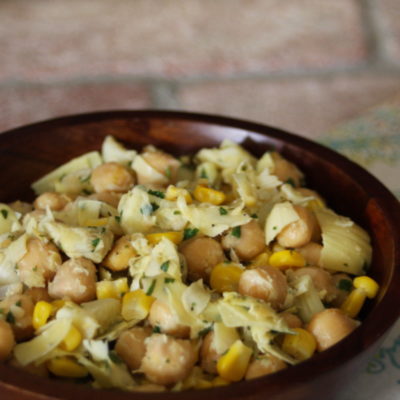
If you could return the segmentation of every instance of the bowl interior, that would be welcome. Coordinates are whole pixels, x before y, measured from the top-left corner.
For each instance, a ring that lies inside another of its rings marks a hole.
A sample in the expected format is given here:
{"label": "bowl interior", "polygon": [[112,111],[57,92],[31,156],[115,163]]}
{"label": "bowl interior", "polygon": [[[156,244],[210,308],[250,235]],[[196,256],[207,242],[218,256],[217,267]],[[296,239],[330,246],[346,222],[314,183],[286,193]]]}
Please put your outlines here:
{"label": "bowl interior", "polygon": [[[400,298],[395,288],[400,286],[399,259],[399,239],[400,213],[398,203],[388,190],[366,171],[333,151],[304,139],[276,129],[248,122],[206,115],[155,111],[118,111],[114,112],[87,114],[61,118],[20,128],[0,135],[0,201],[32,200],[33,194],[29,187],[34,180],[72,158],[93,150],[99,150],[105,136],[112,135],[130,147],[140,149],[147,144],[152,144],[175,154],[194,153],[200,148],[218,145],[224,139],[230,139],[241,144],[255,155],[260,156],[267,150],[275,149],[299,166],[306,175],[307,186],[315,189],[327,199],[330,206],[338,212],[351,217],[371,233],[374,250],[373,262],[369,273],[379,282],[382,288],[378,297],[364,309],[365,319],[361,327],[342,342],[299,366],[287,369],[272,376],[209,391],[210,400],[225,396],[232,398],[259,398],[268,393],[270,398],[312,398],[312,394],[324,389],[324,376],[328,378],[333,374],[339,383],[339,370],[343,370],[355,356],[368,353],[400,314],[391,304]],[[35,398],[35,393],[45,393],[50,396],[69,398],[91,393],[88,389],[65,383],[44,381],[0,364],[0,388],[7,386],[10,393],[21,395],[17,387],[24,387],[24,398]],[[143,394],[140,398],[185,398],[186,394]],[[109,398],[110,392],[103,390],[96,392],[98,398]],[[191,398],[202,398],[205,392],[191,392]],[[125,398],[126,394],[119,393],[118,398]],[[291,381],[291,388],[285,383]]]}

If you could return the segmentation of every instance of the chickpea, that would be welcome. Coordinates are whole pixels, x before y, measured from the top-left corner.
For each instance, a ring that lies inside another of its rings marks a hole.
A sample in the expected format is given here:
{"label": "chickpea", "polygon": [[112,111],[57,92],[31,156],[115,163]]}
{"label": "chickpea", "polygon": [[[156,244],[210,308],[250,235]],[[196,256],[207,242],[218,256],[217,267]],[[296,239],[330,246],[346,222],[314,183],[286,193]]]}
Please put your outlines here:
{"label": "chickpea", "polygon": [[286,311],[280,314],[280,315],[285,321],[290,329],[298,328],[302,328],[303,327],[303,323],[301,319],[296,315],[292,313]]}
{"label": "chickpea", "polygon": [[58,248],[53,244],[51,242],[45,243],[36,238],[28,239],[27,246],[27,251],[17,264],[19,276],[22,282],[31,287],[44,287],[49,280],[53,278],[62,261]]}
{"label": "chickpea", "polygon": [[24,215],[32,211],[33,210],[33,206],[30,203],[24,202],[18,200],[9,204],[10,208],[11,208],[15,211],[20,213],[20,214]]}
{"label": "chickpea", "polygon": [[277,240],[280,245],[284,247],[288,247],[292,248],[301,247],[309,243],[313,239],[319,236],[319,226],[315,216],[312,212],[305,208],[297,205],[295,205],[294,208],[300,219],[291,223],[282,230],[277,236]]}
{"label": "chickpea", "polygon": [[254,360],[250,363],[246,373],[245,378],[247,380],[253,379],[274,373],[286,368],[287,366],[285,362],[278,358],[272,355],[267,356],[269,357],[264,357]]}
{"label": "chickpea", "polygon": [[151,329],[148,327],[135,327],[123,332],[120,336],[119,336],[115,346],[115,350],[117,353],[128,366],[132,370],[136,370],[140,368],[141,363],[146,351],[145,341],[151,334]]}
{"label": "chickpea", "polygon": [[317,342],[317,347],[318,351],[323,351],[337,343],[351,333],[359,324],[359,322],[350,318],[339,309],[331,308],[332,309],[327,309],[318,313],[313,316],[307,328],[308,331],[313,334]]}
{"label": "chickpea", "polygon": [[222,245],[225,250],[233,249],[241,260],[249,261],[264,251],[265,247],[265,236],[263,231],[260,227],[257,221],[253,220],[248,223],[241,226],[241,233],[240,238],[238,238],[229,233],[223,237],[222,241]]}
{"label": "chickpea", "polygon": [[[159,150],[155,150],[147,149],[142,155],[143,159],[152,167],[165,177],[171,182],[176,182],[178,170],[180,166],[180,162],[171,155]],[[138,182],[141,184],[156,184],[159,182],[153,182],[149,180],[147,176],[141,174],[140,171],[137,171]]]}
{"label": "chickpea", "polygon": [[272,307],[278,309],[282,307],[285,301],[287,293],[287,284],[285,276],[281,271],[274,267],[270,266],[264,266],[258,268],[244,271],[241,276],[239,281],[238,288],[239,294],[246,295],[261,299],[271,303]]}
{"label": "chickpea", "polygon": [[48,302],[52,301],[51,297],[50,297],[46,288],[45,288],[34,287],[27,290],[26,290],[24,294],[28,296],[32,299],[33,303],[35,304],[40,301],[44,301]]}
{"label": "chickpea", "polygon": [[95,193],[87,197],[90,199],[97,200],[108,204],[115,208],[117,208],[121,197],[121,193],[107,192],[102,192],[98,193]]}
{"label": "chickpea", "polygon": [[332,276],[332,280],[334,285],[336,289],[336,297],[332,300],[332,305],[339,308],[348,296],[350,292],[353,285],[352,280],[349,275],[348,275],[344,273],[340,273]]}
{"label": "chickpea", "polygon": [[186,259],[188,270],[188,278],[194,281],[201,278],[207,281],[213,267],[218,264],[224,261],[224,252],[219,242],[214,239],[206,237],[196,238],[185,243],[181,246],[180,251]]}
{"label": "chickpea", "polygon": [[15,341],[13,331],[10,325],[10,324],[5,321],[0,319],[0,361],[3,361],[7,359],[10,355],[15,345]]}
{"label": "chickpea", "polygon": [[63,209],[67,205],[70,200],[68,197],[62,194],[54,192],[45,192],[36,198],[33,204],[36,210],[46,210],[47,207],[54,211],[59,211]]}
{"label": "chickpea", "polygon": [[319,244],[314,242],[309,242],[309,243],[302,247],[295,249],[301,254],[302,254],[306,261],[308,265],[320,266],[320,262],[322,247],[323,246]]}
{"label": "chickpea", "polygon": [[49,283],[48,288],[49,294],[52,298],[59,299],[70,299],[76,303],[80,303],[90,301],[96,299],[96,266],[89,260],[82,257],[70,259],[63,263],[59,268],[52,282]]}
{"label": "chickpea", "polygon": [[302,172],[292,163],[285,159],[278,153],[271,153],[275,164],[273,174],[277,176],[280,181],[285,182],[289,181],[297,187],[301,186],[304,176]]}
{"label": "chickpea", "polygon": [[33,335],[34,330],[32,324],[32,318],[34,306],[32,299],[25,294],[15,294],[4,299],[0,304],[0,309],[2,309],[7,321],[10,325],[14,333],[14,335],[17,341],[28,339]]}
{"label": "chickpea", "polygon": [[125,235],[127,236],[123,236],[116,241],[113,247],[104,260],[103,263],[106,267],[113,271],[121,271],[126,270],[129,266],[129,260],[137,255],[136,251],[132,246],[130,240],[130,235]]}
{"label": "chickpea", "polygon": [[197,354],[192,343],[188,340],[176,339],[163,334],[154,334],[146,340],[146,354],[142,361],[141,370],[151,382],[162,385],[167,385],[175,383],[185,379],[190,373],[197,360]]}
{"label": "chickpea", "polygon": [[188,338],[190,334],[190,327],[180,324],[177,315],[171,311],[170,307],[165,303],[159,300],[155,300],[152,305],[149,314],[148,320],[152,327],[159,327],[162,332],[176,337],[184,338]]}
{"label": "chickpea", "polygon": [[129,190],[134,184],[134,178],[132,174],[123,166],[115,162],[110,162],[97,166],[92,172],[91,179],[91,183],[96,193],[105,192],[125,192]]}
{"label": "chickpea", "polygon": [[310,276],[317,291],[323,295],[321,297],[328,302],[332,301],[337,295],[337,291],[335,286],[333,282],[331,274],[324,270],[318,267],[306,267],[297,269],[293,272],[293,276],[298,277],[306,275]]}
{"label": "chickpea", "polygon": [[214,336],[214,332],[211,331],[204,337],[201,348],[200,352],[201,364],[201,368],[205,371],[211,374],[217,374],[217,363],[220,356],[214,347],[214,342],[213,344]]}

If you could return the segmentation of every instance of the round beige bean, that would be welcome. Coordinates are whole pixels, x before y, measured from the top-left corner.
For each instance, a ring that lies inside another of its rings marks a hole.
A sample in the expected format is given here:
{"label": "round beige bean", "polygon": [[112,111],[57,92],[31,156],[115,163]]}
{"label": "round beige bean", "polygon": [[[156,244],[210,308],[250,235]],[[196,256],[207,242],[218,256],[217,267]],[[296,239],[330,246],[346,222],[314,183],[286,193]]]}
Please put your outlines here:
{"label": "round beige bean", "polygon": [[254,379],[263,376],[271,374],[286,368],[287,366],[285,362],[274,356],[270,355],[265,357],[264,357],[253,360],[249,365],[245,377],[246,380]]}
{"label": "round beige bean", "polygon": [[318,351],[323,351],[337,343],[351,333],[359,324],[359,322],[350,318],[339,309],[331,308],[315,314],[311,320],[307,328],[308,331],[313,334],[317,342],[317,347]]}
{"label": "round beige bean", "polygon": [[320,292],[321,297],[329,303],[335,298],[337,294],[337,290],[332,279],[332,275],[328,272],[318,267],[307,267],[303,268],[294,269],[293,276],[298,277],[306,275],[310,276],[317,291]]}
{"label": "round beige bean", "polygon": [[148,327],[135,327],[123,332],[120,336],[119,336],[115,346],[115,350],[121,358],[128,366],[131,370],[135,370],[139,369],[143,358],[145,354],[146,350],[145,340],[151,335],[151,329]]}
{"label": "round beige bean", "polygon": [[302,254],[306,261],[308,265],[315,266],[320,266],[320,262],[322,247],[323,246],[318,243],[312,242],[309,242],[309,243],[302,247],[295,249],[301,254]]}
{"label": "round beige bean", "polygon": [[141,370],[151,382],[162,385],[168,385],[176,383],[185,379],[190,373],[197,360],[197,353],[192,343],[188,340],[178,339],[162,334],[154,334],[146,340],[146,353],[142,361]]}
{"label": "round beige bean", "polygon": [[109,162],[98,166],[92,171],[91,178],[91,183],[96,193],[105,192],[125,192],[129,190],[134,184],[134,178],[132,174],[123,166],[115,162]]}
{"label": "round beige bean", "polygon": [[32,204],[25,202],[23,202],[18,200],[9,204],[10,208],[11,208],[15,211],[20,213],[20,214],[24,215],[32,211],[33,209],[33,208]]}
{"label": "round beige bean", "polygon": [[51,242],[45,243],[38,239],[34,238],[27,241],[27,252],[18,262],[17,266],[20,279],[24,283],[29,287],[44,287],[49,280],[53,278],[62,261],[58,248],[53,244]]}
{"label": "round beige bean", "polygon": [[292,163],[287,160],[277,153],[271,153],[274,160],[274,169],[273,174],[277,176],[280,181],[285,182],[290,182],[297,187],[301,186],[304,176],[302,172]]}
{"label": "round beige bean", "polygon": [[63,209],[67,205],[70,200],[67,196],[59,193],[53,192],[45,192],[36,198],[33,204],[35,209],[40,210],[46,210],[48,206],[52,211],[59,211]]}
{"label": "round beige bean", "polygon": [[186,259],[188,270],[188,275],[189,279],[194,281],[202,278],[203,280],[208,281],[209,276],[214,266],[224,261],[224,254],[221,244],[214,239],[206,237],[196,238],[186,242],[181,246],[180,251]]}
{"label": "round beige bean", "polygon": [[[144,160],[152,167],[161,174],[165,176],[172,183],[176,182],[178,170],[180,166],[180,162],[175,158],[171,155],[159,150],[147,150],[141,154]],[[141,175],[139,170],[137,172],[138,182],[142,184],[149,184],[154,183],[148,181],[146,177]]]}
{"label": "round beige bean", "polygon": [[290,329],[298,328],[302,328],[303,327],[303,323],[301,319],[296,315],[292,313],[288,312],[284,312],[279,315],[285,320],[285,321]]}
{"label": "round beige bean", "polygon": [[201,348],[200,352],[201,364],[201,368],[205,371],[211,374],[217,374],[217,363],[220,356],[215,349],[213,344],[214,336],[214,332],[211,331],[204,337]]}
{"label": "round beige bean", "polygon": [[108,204],[115,208],[117,208],[121,197],[121,193],[109,192],[102,192],[98,193],[95,193],[87,197],[90,199],[92,199],[100,201]]}
{"label": "round beige bean", "polygon": [[90,301],[96,299],[96,266],[89,260],[82,257],[78,258],[70,259],[60,266],[52,282],[49,283],[48,287],[49,295],[55,299],[68,299],[78,303]]}
{"label": "round beige bean", "polygon": [[5,321],[0,319],[0,361],[5,361],[10,355],[15,345],[15,341],[13,331],[10,325],[10,324]]}
{"label": "round beige bean", "polygon": [[257,268],[244,271],[241,276],[239,281],[238,290],[240,294],[250,296],[264,300],[271,303],[272,307],[279,310],[283,305],[285,301],[287,293],[287,283],[285,275],[281,271],[274,267],[270,266],[264,266]]}
{"label": "round beige bean", "polygon": [[0,309],[2,309],[6,319],[9,323],[14,333],[15,339],[19,341],[31,338],[34,331],[32,324],[32,320],[34,305],[32,298],[25,294],[16,294],[6,298],[0,302]]}
{"label": "round beige bean", "polygon": [[240,259],[246,261],[250,261],[258,255],[263,252],[266,246],[265,243],[265,236],[263,231],[260,227],[257,221],[253,220],[248,223],[241,226],[241,234],[239,238],[232,235],[230,230],[223,238],[221,244],[225,250],[233,249],[239,258]]}
{"label": "round beige bean", "polygon": [[28,296],[32,299],[32,300],[34,304],[35,304],[40,301],[44,301],[48,302],[52,301],[51,297],[50,297],[46,288],[32,287],[34,288],[30,288],[23,293]]}
{"label": "round beige bean", "polygon": [[102,264],[114,272],[126,270],[129,266],[129,260],[137,255],[136,250],[132,247],[129,234],[121,237],[115,242],[113,247],[104,260]]}
{"label": "round beige bean", "polygon": [[152,305],[149,314],[148,320],[152,327],[154,328],[158,327],[162,332],[176,337],[183,338],[188,338],[190,334],[190,327],[180,324],[177,315],[171,311],[170,307],[165,303],[159,300],[155,300]]}
{"label": "round beige bean", "polygon": [[294,248],[303,246],[309,243],[313,239],[319,236],[320,232],[318,223],[313,213],[307,209],[301,206],[295,205],[294,208],[300,219],[290,224],[283,229],[277,236],[277,240],[278,244],[284,247]]}

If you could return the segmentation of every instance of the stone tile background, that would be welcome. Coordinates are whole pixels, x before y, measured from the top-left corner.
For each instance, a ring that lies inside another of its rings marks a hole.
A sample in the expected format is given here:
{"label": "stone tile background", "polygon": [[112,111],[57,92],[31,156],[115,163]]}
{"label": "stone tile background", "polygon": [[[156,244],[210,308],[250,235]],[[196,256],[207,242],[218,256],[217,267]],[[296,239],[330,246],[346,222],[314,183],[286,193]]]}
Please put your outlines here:
{"label": "stone tile background", "polygon": [[312,138],[383,100],[400,92],[400,0],[185,0],[0,0],[0,131],[49,117],[92,110],[146,108],[179,109],[229,115],[253,120],[285,128]]}

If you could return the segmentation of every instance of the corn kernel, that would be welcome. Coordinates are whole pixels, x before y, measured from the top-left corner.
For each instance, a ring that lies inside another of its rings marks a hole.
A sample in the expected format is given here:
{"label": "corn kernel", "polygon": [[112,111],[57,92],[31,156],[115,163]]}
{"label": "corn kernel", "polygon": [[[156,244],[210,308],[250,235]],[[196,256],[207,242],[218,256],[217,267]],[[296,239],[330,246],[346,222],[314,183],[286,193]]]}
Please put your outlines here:
{"label": "corn kernel", "polygon": [[264,252],[260,254],[254,259],[253,259],[248,267],[249,268],[251,269],[256,268],[263,266],[269,265],[269,261],[270,257],[271,254],[267,252]]}
{"label": "corn kernel", "polygon": [[72,325],[68,333],[59,346],[62,350],[68,351],[72,351],[76,349],[81,344],[82,340],[82,336],[80,332],[76,327]]}
{"label": "corn kernel", "polygon": [[248,367],[252,354],[252,350],[244,344],[241,340],[237,340],[229,349],[226,354],[220,357],[217,363],[217,370],[220,377],[228,381],[232,382],[240,381],[244,376]]}
{"label": "corn kernel", "polygon": [[212,381],[213,386],[216,387],[229,385],[230,383],[229,381],[219,376],[216,376]]}
{"label": "corn kernel", "polygon": [[58,358],[54,358],[48,361],[46,365],[49,371],[53,374],[60,377],[77,378],[81,378],[87,376],[88,372],[85,367],[79,364],[74,360],[70,358],[66,357],[60,357]]}
{"label": "corn kernel", "polygon": [[87,219],[84,223],[83,225],[85,226],[98,227],[106,226],[109,222],[109,218],[107,217],[103,217],[105,218],[97,218]]}
{"label": "corn kernel", "polygon": [[347,297],[340,307],[343,312],[351,318],[355,318],[359,313],[366,299],[366,294],[364,290],[355,288],[352,291]]}
{"label": "corn kernel", "polygon": [[169,185],[167,189],[165,194],[165,198],[170,201],[176,201],[179,196],[183,196],[185,200],[188,204],[192,203],[192,198],[188,190],[187,190],[183,188],[179,188],[173,185]]}
{"label": "corn kernel", "polygon": [[297,333],[295,334],[286,334],[283,340],[282,347],[283,351],[284,351],[299,361],[303,361],[311,357],[314,353],[316,349],[317,345],[316,341],[313,335],[309,332],[303,329],[299,328],[292,329]]}
{"label": "corn kernel", "polygon": [[202,185],[197,185],[193,193],[194,196],[196,200],[200,202],[209,203],[215,205],[219,205],[221,204],[225,201],[226,197],[224,193]]}
{"label": "corn kernel", "polygon": [[40,301],[36,303],[36,304],[33,311],[32,322],[33,327],[37,330],[38,329],[46,324],[48,320],[51,315],[53,309],[51,304],[45,301]]}
{"label": "corn kernel", "polygon": [[166,232],[154,233],[146,235],[146,238],[150,244],[154,245],[158,243],[164,238],[165,238],[177,245],[183,240],[183,232],[181,231],[168,231],[170,232]]}
{"label": "corn kernel", "polygon": [[306,264],[305,258],[298,252],[291,250],[284,250],[273,253],[270,257],[269,260],[269,265],[278,268],[282,269],[294,267],[304,267]]}
{"label": "corn kernel", "polygon": [[353,281],[353,284],[355,288],[364,290],[366,294],[367,297],[371,299],[375,297],[376,297],[377,293],[378,293],[379,287],[378,283],[371,278],[367,276],[358,276],[360,277],[356,277]]}
{"label": "corn kernel", "polygon": [[238,285],[241,274],[245,271],[242,268],[235,264],[226,264],[222,263],[216,265],[212,270],[210,276],[210,284],[211,288],[219,292],[232,291],[238,291]]}
{"label": "corn kernel", "polygon": [[123,297],[122,302],[122,306],[121,313],[122,317],[126,320],[140,320],[146,318],[150,310],[151,306],[155,299],[154,297],[146,295],[142,288],[134,291],[126,293]]}
{"label": "corn kernel", "polygon": [[112,281],[103,280],[96,283],[96,294],[98,299],[111,298],[120,299],[123,294],[128,292],[129,290],[127,278],[122,278]]}

